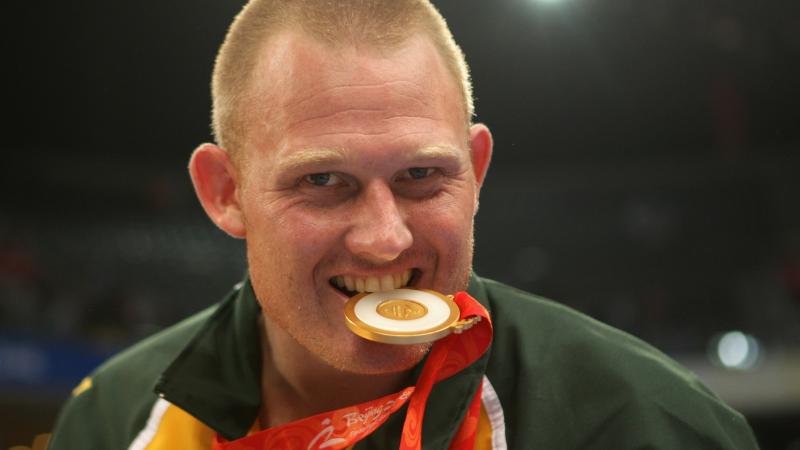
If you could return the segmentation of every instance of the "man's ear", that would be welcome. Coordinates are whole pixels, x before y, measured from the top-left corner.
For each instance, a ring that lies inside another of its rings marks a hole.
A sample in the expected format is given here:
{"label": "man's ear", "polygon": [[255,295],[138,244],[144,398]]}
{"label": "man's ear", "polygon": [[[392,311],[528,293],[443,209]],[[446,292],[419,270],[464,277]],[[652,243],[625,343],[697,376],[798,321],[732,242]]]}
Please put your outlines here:
{"label": "man's ear", "polygon": [[190,158],[189,170],[193,185],[198,198],[209,218],[221,229],[233,237],[238,238],[244,238],[246,234],[243,214],[238,199],[237,173],[226,151],[214,144],[206,143],[197,147]]}
{"label": "man's ear", "polygon": [[489,167],[491,159],[493,147],[493,140],[490,131],[486,125],[479,123],[470,126],[470,137],[471,157],[474,174],[478,185],[478,191],[483,183]]}

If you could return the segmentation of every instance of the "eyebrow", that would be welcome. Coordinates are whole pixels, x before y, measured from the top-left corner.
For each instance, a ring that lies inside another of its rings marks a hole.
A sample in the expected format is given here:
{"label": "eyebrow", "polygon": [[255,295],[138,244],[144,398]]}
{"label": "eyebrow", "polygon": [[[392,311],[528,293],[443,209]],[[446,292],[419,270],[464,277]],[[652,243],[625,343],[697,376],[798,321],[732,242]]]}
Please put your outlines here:
{"label": "eyebrow", "polygon": [[345,160],[345,156],[343,150],[331,149],[308,149],[294,153],[286,158],[280,165],[282,170],[291,171],[305,167],[319,165],[328,165],[341,163]]}
{"label": "eyebrow", "polygon": [[[282,171],[293,171],[315,166],[327,166],[341,164],[346,160],[346,151],[342,149],[328,148],[309,148],[295,153],[289,156],[279,164]],[[462,160],[462,152],[454,147],[439,145],[432,145],[400,153],[398,156],[414,159],[434,160],[441,159],[454,159],[460,161]]]}
{"label": "eyebrow", "polygon": [[426,146],[408,153],[415,158],[424,159],[450,159],[455,158],[461,161],[463,152],[461,150],[448,146],[437,145],[433,146]]}

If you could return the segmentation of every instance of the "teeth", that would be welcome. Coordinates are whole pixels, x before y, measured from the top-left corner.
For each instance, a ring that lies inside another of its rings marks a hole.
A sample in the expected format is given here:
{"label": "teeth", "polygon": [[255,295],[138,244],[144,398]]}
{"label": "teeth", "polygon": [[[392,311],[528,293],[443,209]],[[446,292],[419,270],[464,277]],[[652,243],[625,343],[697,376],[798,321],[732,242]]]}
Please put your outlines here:
{"label": "teeth", "polygon": [[355,283],[352,276],[343,276],[344,280],[345,286],[348,291],[354,291],[355,289]]}
{"label": "teeth", "polygon": [[406,286],[411,277],[411,269],[406,271],[389,274],[378,277],[374,276],[362,277],[347,275],[342,275],[334,277],[332,281],[336,285],[349,291],[364,292],[381,292],[400,288]]}
{"label": "teeth", "polygon": [[380,282],[378,278],[376,277],[371,276],[366,278],[365,286],[365,290],[368,291],[372,292],[376,292],[381,290]]}
{"label": "teeth", "polygon": [[386,275],[381,278],[380,283],[380,289],[381,291],[385,291],[395,289],[394,284],[394,277],[391,275]]}

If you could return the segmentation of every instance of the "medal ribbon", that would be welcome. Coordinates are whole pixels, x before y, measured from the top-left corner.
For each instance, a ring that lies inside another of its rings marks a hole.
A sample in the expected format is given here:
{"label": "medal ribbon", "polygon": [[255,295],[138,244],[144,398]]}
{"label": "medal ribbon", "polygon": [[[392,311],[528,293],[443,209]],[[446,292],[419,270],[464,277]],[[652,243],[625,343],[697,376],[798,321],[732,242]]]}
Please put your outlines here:
{"label": "medal ribbon", "polygon": [[[488,312],[480,303],[465,292],[458,292],[453,297],[460,310],[460,320],[479,317],[479,321],[470,328],[458,334],[452,333],[434,344],[429,354],[416,385],[407,387],[398,392],[378,399],[320,414],[279,426],[266,429],[233,441],[227,441],[216,433],[212,441],[212,450],[255,450],[278,449],[337,450],[349,447],[373,432],[408,401],[409,405],[402,432],[400,450],[421,450],[422,441],[422,427],[426,402],[434,384],[455,374],[469,366],[484,354],[492,340],[492,327]],[[473,450],[480,410],[481,388],[480,383],[464,418],[450,446],[450,450]]]}

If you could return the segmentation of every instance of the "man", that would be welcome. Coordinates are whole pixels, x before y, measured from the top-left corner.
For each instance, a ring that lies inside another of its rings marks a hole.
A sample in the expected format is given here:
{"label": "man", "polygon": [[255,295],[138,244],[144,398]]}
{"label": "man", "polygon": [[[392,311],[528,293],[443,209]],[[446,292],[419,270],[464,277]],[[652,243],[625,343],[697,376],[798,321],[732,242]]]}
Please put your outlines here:
{"label": "man", "polygon": [[[281,448],[413,448],[419,441],[408,444],[409,424],[420,419],[423,448],[576,448],[595,449],[660,448],[756,448],[745,419],[722,403],[687,372],[648,345],[568,309],[471,274],[473,220],[492,152],[492,138],[485,125],[471,123],[473,112],[471,89],[464,59],[438,12],[425,0],[252,0],[235,20],[220,51],[213,78],[215,144],[203,144],[194,151],[188,168],[199,199],[211,220],[229,235],[246,240],[249,275],[223,302],[151,338],[106,363],[79,386],[60,417],[51,445],[55,449],[271,448],[268,433],[296,436],[310,426],[308,437],[282,440]],[[392,345],[365,340],[347,329],[343,315],[345,303],[353,293],[384,291],[406,286],[450,294],[467,289],[483,306],[495,329],[490,349],[434,385],[426,402],[417,400],[434,353],[430,344]],[[366,430],[364,437],[333,433],[335,417]],[[394,394],[383,409],[351,409]]]}

